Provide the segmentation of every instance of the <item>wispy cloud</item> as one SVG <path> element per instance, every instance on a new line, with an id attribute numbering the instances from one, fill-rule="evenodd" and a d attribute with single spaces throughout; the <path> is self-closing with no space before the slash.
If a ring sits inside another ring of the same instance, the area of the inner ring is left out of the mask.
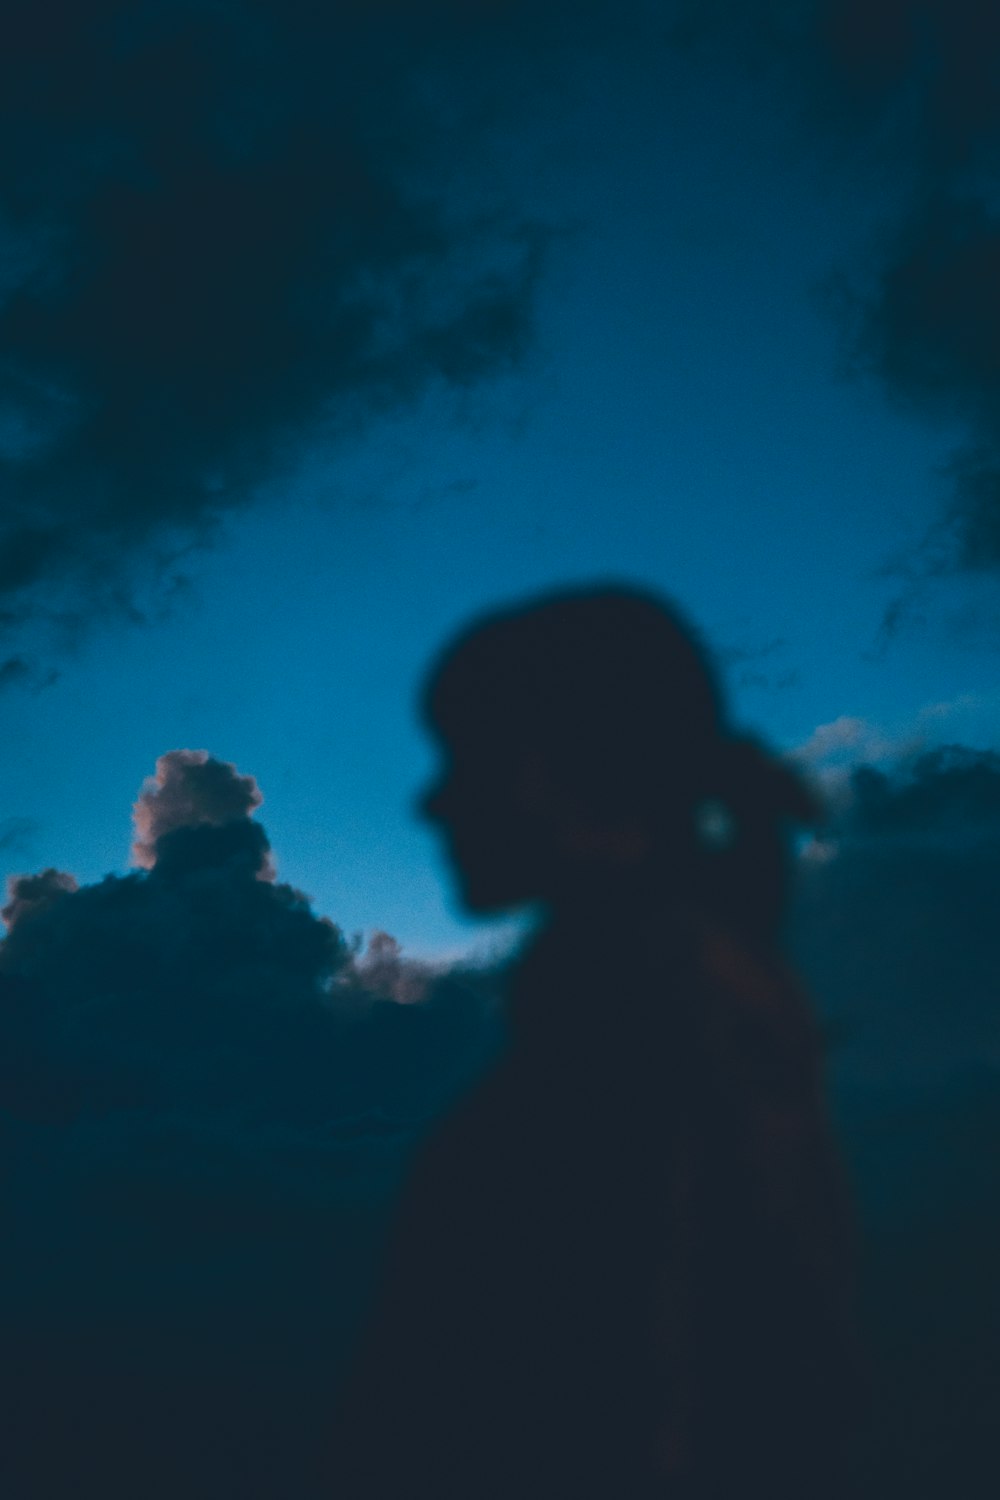
<path id="1" fill-rule="evenodd" d="M 27 854 L 36 836 L 41 828 L 41 824 L 35 819 L 24 817 L 10 817 L 0 822 L 0 851 L 10 854 L 23 855 Z"/>
<path id="2" fill-rule="evenodd" d="M 87 620 L 129 602 L 137 560 L 167 589 L 189 548 L 210 539 L 220 517 L 249 503 L 267 478 L 293 469 L 308 444 L 348 441 L 373 420 L 442 386 L 464 389 L 517 363 L 531 340 L 534 290 L 546 233 L 481 184 L 470 197 L 457 162 L 482 120 L 461 125 L 467 66 L 489 67 L 474 43 L 499 22 L 503 10 L 465 19 L 446 3 L 339 5 L 311 10 L 269 3 L 197 9 L 178 0 L 129 12 L 102 0 L 77 7 L 44 7 L 44 25 L 18 4 L 0 62 L 0 230 L 0 478 L 5 494 L 0 536 L 0 647 L 30 621 Z M 0 679 L 20 676 L 23 647 L 13 645 Z M 469 46 L 464 58 L 447 66 L 451 36 Z"/>

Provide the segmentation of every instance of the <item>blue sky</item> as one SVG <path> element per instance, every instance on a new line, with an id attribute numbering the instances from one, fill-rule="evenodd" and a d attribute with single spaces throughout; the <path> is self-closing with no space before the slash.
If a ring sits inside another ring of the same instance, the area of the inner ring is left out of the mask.
<path id="1" fill-rule="evenodd" d="M 993 746 L 1000 721 L 990 646 L 991 579 L 943 580 L 883 650 L 879 623 L 902 585 L 884 566 L 915 548 L 941 508 L 943 463 L 960 424 L 922 420 L 888 402 L 876 380 L 844 376 L 841 331 L 820 289 L 836 269 L 861 265 L 908 188 L 892 137 L 820 146 L 802 128 L 801 99 L 775 89 L 773 74 L 667 51 L 648 58 L 629 36 L 608 49 L 567 50 L 544 86 L 528 71 L 523 93 L 451 153 L 470 201 L 507 202 L 556 226 L 537 285 L 535 334 L 517 366 L 458 390 L 431 379 L 416 402 L 299 449 L 292 474 L 258 484 L 256 501 L 224 518 L 208 547 L 181 561 L 184 586 L 171 595 L 134 576 L 147 623 L 102 617 L 72 651 L 52 656 L 59 680 L 7 687 L 0 758 L 0 822 L 9 818 L 3 873 L 55 864 L 88 881 L 127 867 L 130 805 L 159 753 L 178 747 L 205 749 L 257 777 L 280 872 L 348 931 L 387 927 L 414 953 L 455 952 L 481 935 L 455 912 L 431 836 L 414 824 L 410 801 L 433 763 L 412 711 L 416 688 L 435 651 L 473 612 L 556 583 L 607 576 L 651 584 L 674 596 L 725 654 L 735 715 L 788 750 L 840 715 L 860 717 L 894 738 L 920 732 Z M 960 700 L 951 712 L 921 719 L 926 706 Z M 511 76 L 498 66 L 492 83 L 499 94 Z"/>

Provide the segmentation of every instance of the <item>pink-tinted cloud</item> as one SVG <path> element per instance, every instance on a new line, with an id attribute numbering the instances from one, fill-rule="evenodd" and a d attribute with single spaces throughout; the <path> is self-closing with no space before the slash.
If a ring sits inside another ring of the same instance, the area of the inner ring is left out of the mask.
<path id="1" fill-rule="evenodd" d="M 833 758 L 839 762 L 843 757 L 855 761 L 880 757 L 890 748 L 890 742 L 872 725 L 861 717 L 842 715 L 833 721 L 819 725 L 804 744 L 795 751 L 796 757 L 811 765 L 825 765 Z"/>
<path id="2" fill-rule="evenodd" d="M 135 836 L 132 848 L 133 863 L 145 869 L 153 868 L 157 860 L 157 843 L 162 836 L 180 828 L 206 826 L 218 827 L 248 819 L 264 800 L 253 776 L 239 773 L 234 764 L 213 758 L 204 750 L 177 749 L 166 753 L 157 760 L 155 774 L 145 780 L 132 812 Z"/>
<path id="3" fill-rule="evenodd" d="M 356 978 L 367 992 L 377 998 L 407 1004 L 424 999 L 435 975 L 432 967 L 404 957 L 400 943 L 391 934 L 377 929 L 371 935 L 364 953 L 355 961 L 354 970 Z"/>

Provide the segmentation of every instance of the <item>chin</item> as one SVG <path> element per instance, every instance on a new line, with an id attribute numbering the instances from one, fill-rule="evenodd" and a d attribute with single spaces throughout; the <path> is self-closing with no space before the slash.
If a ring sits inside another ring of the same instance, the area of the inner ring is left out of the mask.
<path id="1" fill-rule="evenodd" d="M 461 905 L 468 914 L 475 916 L 485 916 L 498 915 L 530 902 L 534 898 L 519 886 L 499 881 L 493 876 L 484 875 L 478 878 L 464 871 L 458 876 L 458 892 Z"/>

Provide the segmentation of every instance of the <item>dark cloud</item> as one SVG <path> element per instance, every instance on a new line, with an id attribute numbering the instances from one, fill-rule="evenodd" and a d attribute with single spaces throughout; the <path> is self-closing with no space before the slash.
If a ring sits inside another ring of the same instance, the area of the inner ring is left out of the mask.
<path id="1" fill-rule="evenodd" d="M 681 7 L 671 36 L 698 67 L 736 56 L 771 89 L 799 100 L 800 147 L 840 173 L 853 172 L 869 192 L 874 179 L 885 183 L 882 219 L 850 263 L 829 269 L 820 298 L 841 324 L 844 367 L 877 382 L 895 406 L 962 435 L 939 475 L 945 494 L 939 517 L 914 551 L 890 566 L 898 591 L 886 614 L 883 633 L 888 638 L 910 619 L 933 578 L 1000 569 L 1000 188 L 996 168 L 1000 134 L 1000 10 L 979 0 L 711 0 Z"/>
<path id="2" fill-rule="evenodd" d="M 1000 1158 L 1000 1022 L 996 912 L 1000 894 L 1000 754 L 949 746 L 900 759 L 895 765 L 858 765 L 847 781 L 820 844 L 806 851 L 791 928 L 792 943 L 831 1030 L 831 1094 L 859 1199 L 863 1226 L 868 1320 L 877 1365 L 881 1454 L 874 1492 L 931 1498 L 945 1489 L 986 1496 L 994 1473 L 992 1424 L 987 1417 L 1000 1374 L 994 1333 L 1000 1313 L 992 1267 L 1000 1250 L 996 1163 Z"/>
<path id="3" fill-rule="evenodd" d="M 940 854 L 950 851 L 965 852 L 980 847 L 992 852 L 1000 842 L 1000 754 L 992 751 L 974 751 L 957 744 L 926 751 L 909 760 L 893 775 L 870 766 L 857 767 L 851 778 L 851 797 L 840 819 L 841 838 L 853 842 L 885 840 L 898 849 L 904 842 L 927 847 Z"/>
<path id="4" fill-rule="evenodd" d="M 338 1375 L 377 1263 L 384 1215 L 414 1139 L 495 1046 L 489 979 L 409 964 L 388 934 L 377 935 L 364 953 L 292 887 L 262 875 L 269 844 L 252 815 L 260 799 L 255 782 L 228 765 L 189 751 L 165 755 L 139 798 L 142 869 L 86 887 L 55 869 L 11 880 L 0 954 L 0 1190 L 6 1229 L 0 1249 L 0 1295 L 7 1356 L 0 1392 L 7 1419 L 0 1473 L 4 1495 L 212 1496 L 311 1495 Z"/>
<path id="5" fill-rule="evenodd" d="M 40 611 L 114 609 L 132 558 L 144 556 L 163 572 L 268 477 L 292 467 L 305 439 L 334 441 L 437 384 L 466 386 L 519 360 L 530 334 L 542 231 L 507 212 L 485 177 L 471 194 L 456 170 L 470 81 L 447 44 L 480 35 L 505 8 L 423 3 L 339 4 L 326 8 L 249 1 L 201 8 L 175 0 L 132 8 L 104 0 L 78 5 L 18 1 L 7 12 L 0 75 L 0 475 L 5 498 L 0 537 L 0 600 L 8 609 L 7 633 Z"/>
<path id="6" fill-rule="evenodd" d="M 782 665 L 782 658 L 787 650 L 787 642 L 779 637 L 757 645 L 732 645 L 716 652 L 717 660 L 734 685 L 741 689 L 753 688 L 768 691 L 785 691 L 799 685 L 800 675 L 797 669 Z"/>
<path id="7" fill-rule="evenodd" d="M 0 665 L 0 688 L 26 680 L 30 679 L 32 674 L 32 667 L 26 658 L 19 654 L 15 654 L 6 658 Z"/>
<path id="8" fill-rule="evenodd" d="M 26 916 L 49 908 L 62 897 L 77 890 L 79 885 L 73 875 L 49 868 L 37 874 L 15 876 L 10 879 L 7 904 L 0 910 L 0 916 L 10 931 Z"/>
<path id="9" fill-rule="evenodd" d="M 997 954 L 992 914 L 1000 895 L 1000 754 L 945 745 L 904 758 L 892 766 L 856 765 L 837 796 L 835 812 L 821 839 L 803 856 L 794 935 L 827 1013 L 835 1015 L 871 1065 L 889 1078 L 942 1069 L 1000 1064 L 996 992 Z"/>
<path id="10" fill-rule="evenodd" d="M 867 269 L 837 277 L 849 355 L 854 367 L 875 377 L 896 403 L 936 422 L 965 430 L 965 436 L 941 471 L 948 495 L 940 517 L 907 567 L 918 578 L 1000 569 L 1000 207 L 995 159 L 1000 139 L 1000 11 L 977 0 L 884 0 L 876 5 L 844 0 L 826 7 L 820 37 L 827 45 L 830 76 L 841 90 L 842 118 L 870 126 L 877 150 L 888 139 L 899 160 L 899 177 L 911 184 L 896 223 L 889 223 Z M 885 621 L 890 635 L 910 612 L 897 604 Z"/>
<path id="11" fill-rule="evenodd" d="M 884 260 L 870 278 L 849 286 L 841 276 L 832 285 L 845 316 L 850 359 L 854 370 L 876 376 L 895 402 L 939 423 L 966 428 L 967 436 L 939 468 L 946 497 L 939 517 L 927 532 L 916 555 L 889 566 L 888 572 L 908 579 L 911 587 L 895 601 L 883 628 L 891 637 L 922 596 L 921 582 L 954 573 L 994 573 L 1000 566 L 1000 218 L 988 199 L 996 195 L 991 183 L 981 196 L 949 186 L 925 194 L 890 241 Z M 1000 82 L 1000 47 L 996 56 Z"/>
<path id="12" fill-rule="evenodd" d="M 340 0 L 329 8 L 248 0 L 226 5 L 17 2 L 9 12 L 0 72 L 0 598 L 0 682 L 32 677 L 23 627 L 46 624 L 59 641 L 85 630 L 94 613 L 136 614 L 136 568 L 157 598 L 171 594 L 185 555 L 270 478 L 292 471 L 308 445 L 351 439 L 375 418 L 442 386 L 466 387 L 519 361 L 531 339 L 535 290 L 547 233 L 506 198 L 488 153 L 474 150 L 520 90 L 555 87 L 557 56 L 612 37 L 646 58 L 669 46 L 700 67 L 722 40 L 758 65 L 766 55 L 775 86 L 807 96 L 811 133 L 845 131 L 870 154 L 890 151 L 910 192 L 866 271 L 851 267 L 838 280 L 851 360 L 901 401 L 967 428 L 948 471 L 949 503 L 913 568 L 920 577 L 1000 563 L 997 246 L 1000 233 L 993 159 L 1000 129 L 1000 24 L 980 0 L 818 0 L 659 5 L 505 1 L 470 6 L 446 0 Z"/>
<path id="13" fill-rule="evenodd" d="M 345 1034 L 363 1016 L 351 1047 L 383 1024 L 381 1017 L 425 1017 L 433 1007 L 395 1004 L 442 988 L 439 972 L 406 959 L 391 936 L 376 932 L 363 953 L 328 919 L 314 915 L 307 896 L 273 877 L 266 833 L 252 815 L 262 800 L 255 780 L 202 752 L 174 751 L 160 758 L 156 776 L 146 780 L 135 808 L 140 870 L 80 888 L 73 876 L 57 870 L 11 877 L 3 916 L 9 930 L 0 947 L 0 973 L 38 986 L 37 1018 L 52 1040 L 64 1028 L 68 1058 L 94 1049 L 109 1065 L 143 1073 L 151 1093 L 218 1103 L 226 1092 L 256 1115 L 290 1110 L 295 1119 L 325 1120 L 389 1105 L 362 1067 L 355 1077 L 342 1056 Z M 418 1093 L 398 1107 L 400 1119 L 427 1113 Z M 302 1047 L 294 1068 L 279 1064 L 278 1057 Z M 399 1020 L 398 1025 L 417 1034 L 422 1020 Z"/>
<path id="14" fill-rule="evenodd" d="M 260 876 L 267 851 L 256 784 L 233 767 L 190 752 L 171 752 L 140 796 L 156 858 L 131 874 L 80 888 L 55 870 L 12 881 L 0 958 L 0 1116 L 5 1224 L 0 1281 L 7 1352 L 3 1397 L 16 1442 L 4 1445 L 4 1494 L 189 1495 L 311 1493 L 331 1399 L 377 1267 L 388 1209 L 415 1137 L 493 1054 L 501 1039 L 496 1001 L 503 975 L 412 965 L 388 934 L 375 934 L 364 953 L 291 886 Z M 1000 894 L 1000 755 L 951 746 L 891 764 L 856 767 L 818 846 L 805 855 L 790 936 L 831 1032 L 832 1099 L 862 1204 L 872 1336 L 887 1384 L 885 1462 L 876 1493 L 927 1496 L 988 1449 L 977 1425 L 991 1358 L 983 1332 L 995 1315 L 997 1066 L 995 905 Z"/>

